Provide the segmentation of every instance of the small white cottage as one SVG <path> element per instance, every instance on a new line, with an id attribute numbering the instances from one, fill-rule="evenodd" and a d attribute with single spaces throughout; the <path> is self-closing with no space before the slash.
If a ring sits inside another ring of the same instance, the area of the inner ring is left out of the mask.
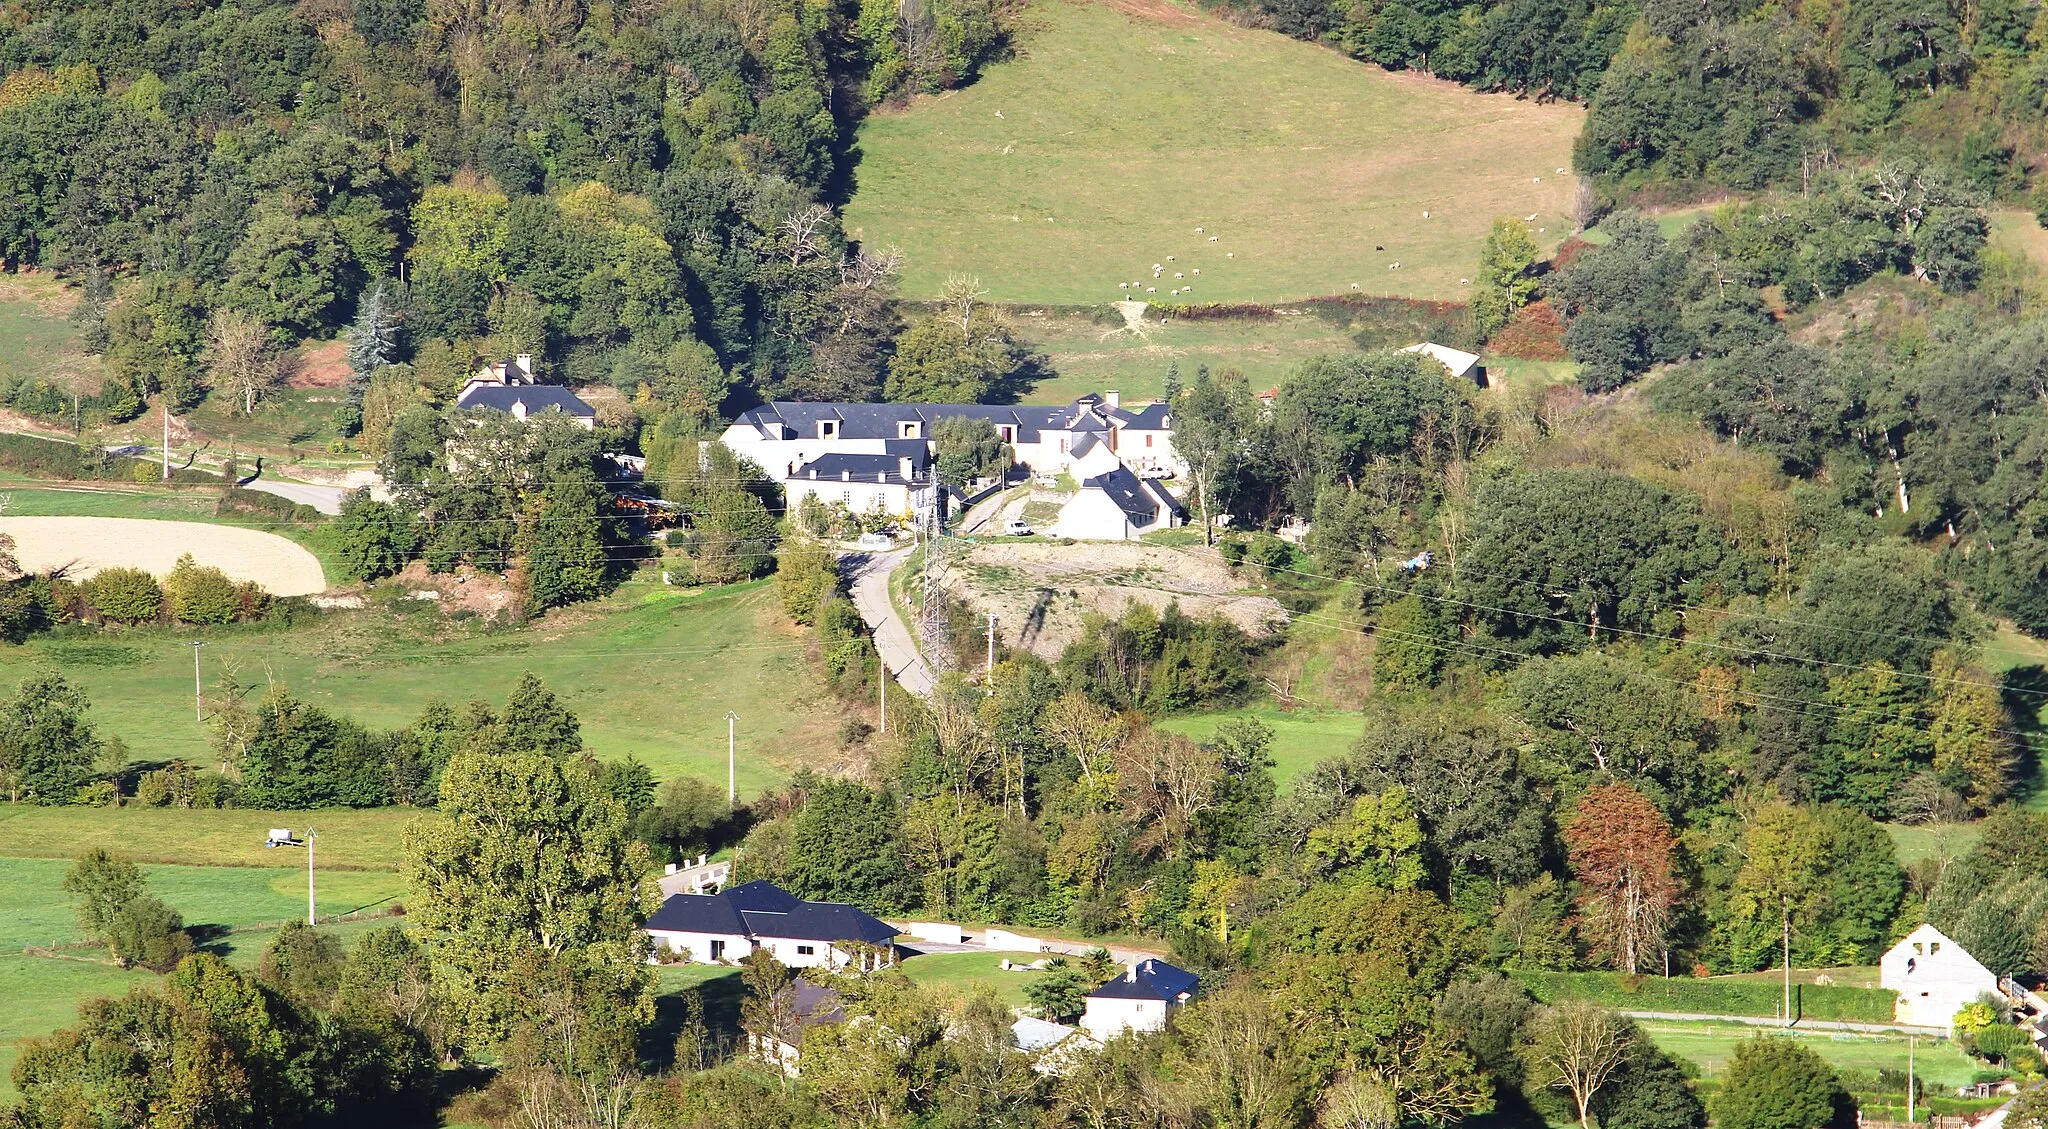
<path id="1" fill-rule="evenodd" d="M 1998 993 L 1998 978 L 1964 949 L 1930 924 L 1922 924 L 1883 955 L 1880 964 L 1880 986 L 1897 993 L 1895 1022 L 1950 1029 L 1956 1012 L 1985 995 Z"/>
<path id="2" fill-rule="evenodd" d="M 1148 1032 L 1162 1030 L 1170 1013 L 1185 1005 L 1197 993 L 1199 982 L 1194 974 L 1160 960 L 1147 958 L 1130 962 L 1124 974 L 1095 989 L 1087 997 L 1079 1027 L 1097 1040 L 1108 1041 L 1128 1031 Z"/>

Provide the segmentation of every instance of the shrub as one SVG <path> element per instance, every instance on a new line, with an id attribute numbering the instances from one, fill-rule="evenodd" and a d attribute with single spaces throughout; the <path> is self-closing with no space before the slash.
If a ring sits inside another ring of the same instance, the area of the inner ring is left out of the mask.
<path id="1" fill-rule="evenodd" d="M 157 972 L 168 972 L 192 950 L 191 939 L 184 931 L 181 915 L 155 895 L 144 894 L 129 901 L 120 908 L 109 922 L 107 940 L 114 957 L 125 965 L 138 964 Z"/>
<path id="2" fill-rule="evenodd" d="M 136 804 L 147 807 L 193 807 L 193 797 L 196 787 L 196 775 L 186 762 L 176 761 L 165 768 L 146 772 L 138 780 L 134 798 Z"/>
<path id="3" fill-rule="evenodd" d="M 73 444 L 21 435 L 0 435 L 0 467 L 39 476 L 73 479 L 85 477 L 88 470 L 79 448 Z"/>
<path id="4" fill-rule="evenodd" d="M 98 780 L 86 785 L 77 791 L 73 803 L 83 806 L 101 807 L 114 805 L 118 798 L 118 792 L 114 783 L 108 780 Z"/>
<path id="5" fill-rule="evenodd" d="M 318 524 L 324 517 L 315 507 L 290 500 L 270 493 L 233 486 L 229 486 L 222 494 L 214 509 L 217 516 L 247 515 L 305 524 Z M 235 476 L 231 469 L 227 476 L 231 482 Z"/>
<path id="6" fill-rule="evenodd" d="M 181 622 L 196 624 L 228 624 L 242 617 L 243 607 L 242 596 L 235 582 L 218 568 L 200 565 L 189 553 L 180 557 L 161 587 L 173 618 Z"/>
<path id="7" fill-rule="evenodd" d="M 353 579 L 368 581 L 391 575 L 401 570 L 417 549 L 416 527 L 392 504 L 370 500 L 366 494 L 357 493 L 347 501 L 334 528 L 335 549 Z"/>
<path id="8" fill-rule="evenodd" d="M 163 593 L 156 581 L 147 571 L 138 568 L 116 567 L 100 571 L 85 584 L 83 590 L 87 603 L 100 618 L 118 623 L 131 624 L 153 621 L 159 616 L 163 603 Z"/>

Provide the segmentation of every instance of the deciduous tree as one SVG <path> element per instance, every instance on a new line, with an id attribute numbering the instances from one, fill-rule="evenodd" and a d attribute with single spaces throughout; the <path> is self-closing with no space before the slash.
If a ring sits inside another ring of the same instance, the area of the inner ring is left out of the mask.
<path id="1" fill-rule="evenodd" d="M 1667 819 L 1642 794 L 1621 783 L 1592 788 L 1581 799 L 1574 817 L 1564 830 L 1569 864 L 1579 884 L 1578 902 L 1582 934 L 1593 939 L 1595 955 L 1612 961 L 1616 967 L 1631 974 L 1647 971 L 1661 949 L 1682 892 L 1675 863 L 1677 840 Z"/>

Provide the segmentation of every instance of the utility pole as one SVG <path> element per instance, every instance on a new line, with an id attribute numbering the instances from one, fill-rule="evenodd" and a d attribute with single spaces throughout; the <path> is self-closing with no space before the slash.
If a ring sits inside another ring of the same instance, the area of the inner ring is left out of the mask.
<path id="1" fill-rule="evenodd" d="M 987 653 L 985 663 L 985 675 L 992 674 L 995 647 L 997 616 L 991 612 L 988 616 L 987 645 Z"/>
<path id="2" fill-rule="evenodd" d="M 1909 1124 L 1913 1123 L 1915 1119 L 1915 1065 L 1914 1058 L 1915 1040 L 1913 1036 L 1909 1034 L 1909 1064 L 1907 1088 L 1907 1114 L 1906 1119 Z"/>
<path id="3" fill-rule="evenodd" d="M 308 854 L 308 915 L 307 922 L 309 927 L 317 925 L 316 881 L 315 874 L 315 843 L 317 836 L 315 829 L 309 826 L 307 831 L 306 842 Z"/>
<path id="4" fill-rule="evenodd" d="M 729 710 L 725 718 L 728 724 L 728 811 L 736 809 L 736 723 L 738 719 L 737 713 Z"/>
<path id="5" fill-rule="evenodd" d="M 200 653 L 200 649 L 207 644 L 203 641 L 193 641 L 191 645 L 193 649 L 195 686 L 195 720 L 203 722 L 203 696 Z"/>
<path id="6" fill-rule="evenodd" d="M 878 732 L 883 734 L 887 733 L 886 692 L 889 676 L 883 654 L 878 631 L 874 635 L 874 643 L 877 655 L 878 673 L 878 690 L 877 694 L 878 708 Z"/>
<path id="7" fill-rule="evenodd" d="M 161 393 L 162 425 L 163 432 L 162 449 L 162 480 L 168 482 L 171 476 L 170 465 L 170 436 L 168 402 L 168 393 L 167 389 Z"/>

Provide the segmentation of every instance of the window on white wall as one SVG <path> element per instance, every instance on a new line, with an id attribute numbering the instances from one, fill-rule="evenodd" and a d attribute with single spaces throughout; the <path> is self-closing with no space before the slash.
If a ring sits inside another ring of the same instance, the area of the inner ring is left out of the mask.
<path id="1" fill-rule="evenodd" d="M 798 956 L 810 956 L 815 954 L 815 950 L 814 946 L 808 945 L 799 945 L 795 947 Z"/>

